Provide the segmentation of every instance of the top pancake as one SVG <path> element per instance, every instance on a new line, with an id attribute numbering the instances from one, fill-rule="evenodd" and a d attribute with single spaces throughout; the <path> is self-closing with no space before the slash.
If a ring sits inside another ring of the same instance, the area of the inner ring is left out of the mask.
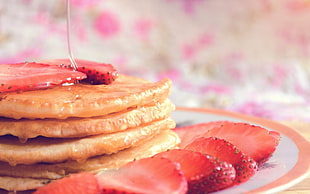
<path id="1" fill-rule="evenodd" d="M 99 85 L 77 84 L 70 86 L 60 86 L 49 89 L 30 91 L 19 93 L 10 93 L 0 94 L 0 116 L 17 119 L 24 118 L 41 118 L 39 119 L 50 118 L 65 119 L 69 117 L 85 117 L 102 116 L 111 113 L 123 110 L 129 107 L 143 105 L 153 102 L 159 102 L 165 100 L 170 94 L 171 82 L 168 78 L 154 83 L 143 79 L 120 74 L 116 81 L 109 85 Z"/>

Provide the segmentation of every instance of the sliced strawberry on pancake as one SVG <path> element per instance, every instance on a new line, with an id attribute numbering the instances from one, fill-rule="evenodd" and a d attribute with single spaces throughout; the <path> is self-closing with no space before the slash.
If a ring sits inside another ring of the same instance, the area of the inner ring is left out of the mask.
<path id="1" fill-rule="evenodd" d="M 23 91 L 42 89 L 49 88 L 66 83 L 73 83 L 79 80 L 85 79 L 86 75 L 83 73 L 67 69 L 40 63 L 30 62 L 24 62 L 26 63 L 8 64 L 0 64 L 0 93 L 6 92 Z"/>
<path id="2" fill-rule="evenodd" d="M 111 84 L 118 76 L 118 71 L 110 64 L 104 63 L 100 63 L 92 61 L 84 60 L 80 59 L 76 59 L 75 61 L 78 66 L 77 71 L 84 72 L 87 76 L 87 78 L 83 81 L 85 81 L 92 84 Z M 52 59 L 54 60 L 49 60 L 43 61 L 41 62 L 68 68 L 72 68 L 71 65 L 71 61 L 68 59 Z"/>
<path id="3" fill-rule="evenodd" d="M 180 170 L 177 164 L 165 158 L 159 157 L 151 157 L 138 160 L 128 163 L 124 166 L 116 170 L 111 170 L 105 171 L 98 175 L 97 176 L 100 188 L 100 193 L 141 193 L 156 194 L 160 193 L 164 194 L 177 193 L 179 194 L 186 193 L 187 189 L 187 184 L 186 180 L 184 176 Z"/>
<path id="4" fill-rule="evenodd" d="M 81 173 L 80 173 L 69 176 L 52 182 L 40 188 L 33 193 L 36 194 L 75 194 L 79 193 L 88 194 L 98 194 L 99 192 L 99 187 L 97 179 L 95 175 L 91 173 L 85 172 Z"/>
<path id="5" fill-rule="evenodd" d="M 226 162 L 222 162 L 209 155 L 206 155 L 199 152 L 194 152 L 189 150 L 181 149 L 175 149 L 163 152 L 162 152 L 154 156 L 157 157 L 164 157 L 170 159 L 171 161 L 179 163 L 181 170 L 184 174 L 188 182 L 188 193 L 207 193 L 216 191 L 221 190 L 230 186 L 233 182 L 235 178 L 235 170 L 232 165 Z"/>
<path id="6" fill-rule="evenodd" d="M 239 184 L 246 181 L 256 173 L 257 169 L 257 164 L 251 157 L 246 155 L 235 146 L 226 140 L 213 137 L 205 138 L 207 137 L 200 137 L 185 147 L 185 149 L 203 153 L 203 154 L 207 154 L 219 159 L 219 160 L 227 162 L 233 165 L 236 171 L 236 177 L 233 184 Z"/>

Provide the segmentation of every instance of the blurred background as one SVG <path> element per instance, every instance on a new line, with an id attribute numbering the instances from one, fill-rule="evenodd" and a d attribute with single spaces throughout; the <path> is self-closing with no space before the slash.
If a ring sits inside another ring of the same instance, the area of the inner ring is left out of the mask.
<path id="1" fill-rule="evenodd" d="M 310 121 L 310 0 L 236 0 L 232 1 L 222 0 L 71 0 L 71 12 L 72 48 L 75 58 L 80 58 L 111 63 L 122 73 L 143 77 L 155 81 L 167 76 L 173 80 L 174 86 L 171 99 L 179 106 L 218 108 L 276 120 Z M 66 30 L 66 0 L 0 0 L 0 63 L 8 63 L 24 61 L 34 61 L 51 58 L 68 58 Z"/>

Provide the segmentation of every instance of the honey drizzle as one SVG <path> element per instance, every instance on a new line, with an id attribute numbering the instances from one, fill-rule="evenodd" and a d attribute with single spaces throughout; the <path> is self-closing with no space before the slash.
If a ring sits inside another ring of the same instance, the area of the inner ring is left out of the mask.
<path id="1" fill-rule="evenodd" d="M 69 58 L 72 66 L 74 70 L 77 70 L 78 66 L 76 62 L 75 61 L 72 51 L 71 46 L 71 15 L 70 0 L 66 0 L 66 13 L 67 11 L 66 15 L 67 27 L 66 25 L 67 29 L 67 46 Z"/>

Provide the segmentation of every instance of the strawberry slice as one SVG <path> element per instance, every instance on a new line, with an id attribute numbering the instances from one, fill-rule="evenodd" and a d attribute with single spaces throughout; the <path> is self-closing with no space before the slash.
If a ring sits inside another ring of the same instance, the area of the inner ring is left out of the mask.
<path id="1" fill-rule="evenodd" d="M 280 136 L 279 132 L 273 131 L 271 132 L 264 128 L 246 123 L 226 123 L 225 125 L 213 129 L 204 134 L 203 136 L 208 137 L 216 137 L 227 140 L 233 144 L 246 154 L 250 156 L 260 165 L 266 162 L 272 155 L 276 149 L 279 142 Z"/>
<path id="2" fill-rule="evenodd" d="M 233 184 L 239 184 L 246 181 L 256 173 L 257 169 L 257 164 L 251 157 L 246 155 L 237 148 L 237 147 L 225 140 L 214 137 L 207 138 L 203 137 L 200 137 L 185 147 L 185 149 L 203 153 L 203 154 L 207 154 L 219 159 L 219 160 L 227 162 L 233 165 L 236 171 L 236 177 Z"/>
<path id="3" fill-rule="evenodd" d="M 117 170 L 111 170 L 105 171 L 98 175 L 97 176 L 101 193 L 123 193 L 121 194 L 130 193 L 141 193 L 156 194 L 160 193 L 164 194 L 177 193 L 179 194 L 186 193 L 187 189 L 187 184 L 186 180 L 184 176 L 180 170 L 177 163 L 175 163 L 165 158 L 159 157 L 149 157 L 151 158 L 146 158 L 127 163 L 126 165 L 122 167 Z"/>
<path id="4" fill-rule="evenodd" d="M 216 127 L 219 127 L 225 124 L 231 122 L 229 121 L 212 121 L 212 122 L 196 124 L 194 125 L 187 126 L 176 128 L 174 130 L 179 136 L 181 139 L 182 140 L 179 146 L 180 148 L 184 148 L 186 145 L 190 143 L 203 134 Z"/>
<path id="5" fill-rule="evenodd" d="M 87 194 L 98 194 L 99 192 L 99 187 L 98 182 L 95 175 L 91 173 L 85 172 L 81 172 L 83 173 L 74 174 L 68 177 L 63 178 L 52 182 L 40 188 L 33 193 L 36 194 L 76 194 L 80 193 Z"/>
<path id="6" fill-rule="evenodd" d="M 0 64 L 0 93 L 8 92 L 21 91 L 25 91 L 32 90 L 49 88 L 66 83 L 73 83 L 79 80 L 85 79 L 87 76 L 83 73 L 74 71 L 67 69 L 40 63 L 30 62 L 24 62 L 26 63 L 8 64 Z"/>
<path id="7" fill-rule="evenodd" d="M 281 137 L 279 132 L 275 131 L 269 131 L 269 134 L 274 137 L 274 139 L 276 143 L 277 146 L 280 142 Z"/>
<path id="8" fill-rule="evenodd" d="M 198 124 L 180 128 L 175 130 L 180 136 L 182 142 L 180 147 L 184 147 L 190 143 L 195 139 L 202 136 L 207 137 L 215 137 L 227 140 L 233 144 L 238 148 L 245 154 L 250 156 L 260 165 L 264 163 L 271 157 L 279 143 L 280 138 L 280 134 L 275 131 L 270 131 L 264 128 L 246 123 L 241 123 L 226 121 L 217 121 L 219 122 L 214 122 Z"/>
<path id="9" fill-rule="evenodd" d="M 75 62 L 77 63 L 78 67 L 77 71 L 84 72 L 87 76 L 87 77 L 84 81 L 91 84 L 111 84 L 118 76 L 118 71 L 114 69 L 114 68 L 111 64 L 101 63 L 85 60 L 80 59 L 76 59 Z M 67 68 L 71 69 L 71 61 L 68 59 L 52 59 L 54 60 L 50 60 L 42 61 L 42 62 Z"/>
<path id="10" fill-rule="evenodd" d="M 226 188 L 232 184 L 235 178 L 235 170 L 232 165 L 225 162 L 222 162 L 209 155 L 206 155 L 199 152 L 194 152 L 189 150 L 181 149 L 175 149 L 163 152 L 162 152 L 154 156 L 157 157 L 164 157 L 169 159 L 180 164 L 181 170 L 184 174 L 188 182 L 188 193 L 207 193 L 217 191 Z"/>

